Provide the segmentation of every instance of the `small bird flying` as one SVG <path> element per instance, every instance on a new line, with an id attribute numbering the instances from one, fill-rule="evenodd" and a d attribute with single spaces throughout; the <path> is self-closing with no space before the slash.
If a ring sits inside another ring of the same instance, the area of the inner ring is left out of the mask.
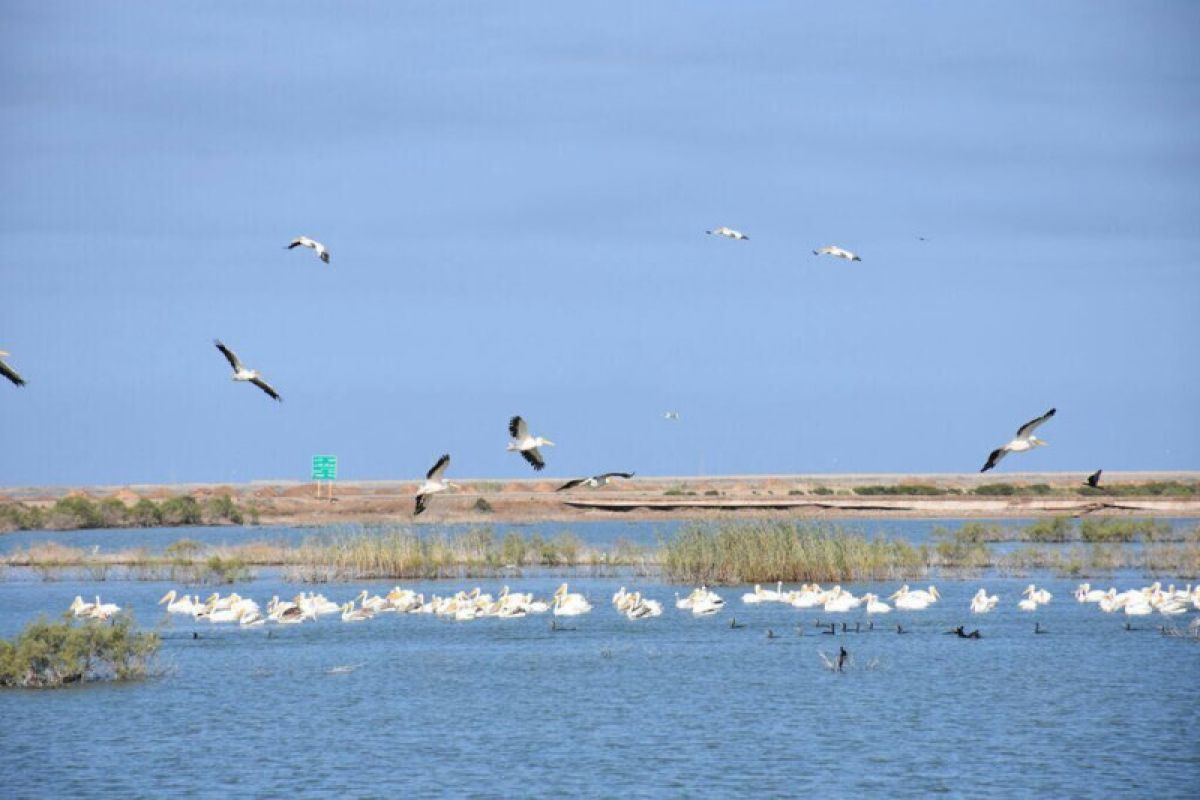
<path id="1" fill-rule="evenodd" d="M 286 249 L 293 249 L 296 247 L 301 246 L 313 249 L 322 261 L 327 264 L 330 263 L 330 256 L 329 252 L 324 245 L 317 241 L 306 236 L 299 236 L 290 242 Z"/>
<path id="2" fill-rule="evenodd" d="M 680 415 L 678 411 L 666 411 L 663 416 L 664 419 L 670 421 L 680 421 Z"/>
<path id="3" fill-rule="evenodd" d="M 2 359 L 10 354 L 4 351 L 0 351 L 0 374 L 13 383 L 17 387 L 23 386 L 27 383 L 16 371 Z"/>
<path id="4" fill-rule="evenodd" d="M 414 516 L 421 514 L 426 509 L 429 496 L 453 488 L 458 488 L 458 485 L 444 479 L 444 474 L 450 462 L 450 454 L 443 454 L 427 473 L 425 482 L 419 488 L 416 494 Z"/>
<path id="5" fill-rule="evenodd" d="M 543 470 L 545 463 L 538 448 L 542 446 L 554 446 L 555 443 L 540 436 L 534 437 L 530 435 L 526 421 L 521 416 L 513 416 L 509 424 L 509 432 L 513 439 L 507 446 L 507 451 L 516 451 L 537 471 Z"/>
<path id="6" fill-rule="evenodd" d="M 830 245 L 812 251 L 813 254 L 818 256 L 823 255 L 828 255 L 852 261 L 863 261 L 860 257 L 854 253 L 834 245 Z"/>
<path id="7" fill-rule="evenodd" d="M 1034 431 L 1042 424 L 1055 415 L 1056 409 L 1052 408 L 1047 412 L 1039 417 L 1029 421 L 1020 427 L 1012 440 L 1003 446 L 993 451 L 980 471 L 985 472 L 993 468 L 1007 454 L 1027 451 L 1039 446 L 1045 446 L 1049 444 L 1034 435 Z"/>
<path id="8" fill-rule="evenodd" d="M 725 226 L 722 226 L 711 230 L 707 230 L 706 233 L 712 235 L 718 235 L 735 240 L 750 241 L 748 236 L 739 231 Z"/>
<path id="9" fill-rule="evenodd" d="M 558 491 L 564 491 L 584 484 L 590 488 L 597 488 L 601 486 L 606 486 L 610 483 L 612 478 L 631 479 L 635 473 L 615 472 L 610 472 L 589 477 L 576 479 L 566 482 L 555 490 Z"/>
<path id="10" fill-rule="evenodd" d="M 214 340 L 214 344 L 229 362 L 234 372 L 232 380 L 242 382 L 249 382 L 255 385 L 273 399 L 277 401 L 282 401 L 281 397 L 274 388 L 264 381 L 258 371 L 249 369 L 243 366 L 236 354 L 219 340 Z"/>
<path id="11" fill-rule="evenodd" d="M 1092 488 L 1099 488 L 1099 484 L 1102 472 L 1103 470 L 1099 469 L 1087 477 L 1085 484 Z"/>

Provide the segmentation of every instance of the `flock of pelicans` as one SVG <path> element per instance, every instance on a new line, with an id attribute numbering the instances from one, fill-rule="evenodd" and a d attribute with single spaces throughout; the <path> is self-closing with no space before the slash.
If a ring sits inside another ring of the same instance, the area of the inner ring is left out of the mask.
<path id="1" fill-rule="evenodd" d="M 551 440 L 530 434 L 527 422 L 520 416 L 510 418 L 508 430 L 511 438 L 507 451 L 519 453 L 537 472 L 546 465 L 540 448 L 555 445 Z M 991 452 L 981 471 L 985 472 L 995 467 L 1002 458 L 1011 453 L 1026 452 L 1047 443 L 1033 434 L 1035 430 L 1055 414 L 1056 410 L 1052 407 L 1048 412 L 1022 425 L 1012 440 Z M 416 494 L 414 516 L 426 511 L 430 496 L 460 487 L 444 478 L 450 462 L 450 455 L 440 457 L 427 473 Z M 213 343 L 232 368 L 232 381 L 253 384 L 273 400 L 282 401 L 282 396 L 257 370 L 246 367 L 234 351 L 218 339 Z M 605 485 L 614 477 L 630 478 L 633 472 L 609 472 L 568 482 L 559 487 L 559 492 L 582 485 L 592 488 Z M 321 242 L 306 236 L 299 236 L 286 245 L 286 249 L 309 248 L 323 263 L 330 264 L 330 252 Z M 863 260 L 856 254 L 833 244 L 812 251 L 815 256 L 826 255 L 855 263 Z M 0 373 L 17 387 L 26 383 L 20 374 L 3 360 L 7 353 L 0 350 Z M 749 237 L 740 231 L 722 225 L 705 233 L 738 241 L 748 241 Z M 1099 470 L 1088 479 L 1089 485 L 1096 487 L 1100 475 Z M 669 420 L 679 420 L 679 412 L 667 411 L 664 417 Z"/>
<path id="2" fill-rule="evenodd" d="M 463 622 L 490 617 L 517 618 L 550 612 L 555 616 L 576 616 L 590 613 L 594 607 L 582 593 L 571 592 L 565 582 L 547 599 L 538 599 L 531 593 L 511 592 L 506 585 L 498 596 L 483 592 L 480 587 L 446 596 L 430 596 L 397 586 L 385 595 L 371 595 L 365 589 L 348 602 L 338 603 L 318 593 L 299 593 L 289 601 L 273 596 L 264 609 L 257 601 L 233 593 L 223 596 L 215 592 L 205 599 L 171 590 L 159 601 L 169 614 L 185 615 L 199 621 L 256 626 L 267 623 L 298 624 L 335 614 L 345 622 L 361 622 L 383 613 L 428 614 Z M 1159 614 L 1173 616 L 1200 609 L 1200 586 L 1179 589 L 1156 582 L 1148 586 L 1119 592 L 1116 588 L 1094 589 L 1084 582 L 1073 593 L 1078 603 L 1093 603 L 1106 613 L 1122 612 L 1132 617 Z M 857 596 L 838 585 L 826 590 L 815 584 L 804 584 L 798 589 L 785 591 L 781 582 L 772 590 L 759 585 L 741 597 L 743 604 L 781 603 L 799 609 L 819 609 L 827 613 L 845 613 L 859 608 L 869 615 L 890 613 L 894 608 L 871 592 Z M 662 616 L 663 604 L 622 586 L 610 599 L 616 611 L 631 620 Z M 682 597 L 676 592 L 675 607 L 697 616 L 714 615 L 725 607 L 724 599 L 704 585 Z M 898 611 L 922 611 L 942 600 L 938 588 L 911 589 L 906 584 L 889 596 Z M 117 604 L 85 601 L 78 595 L 67 610 L 76 618 L 106 620 L 121 611 Z M 1016 606 L 1022 611 L 1034 611 L 1052 601 L 1051 593 L 1030 583 Z M 981 587 L 970 601 L 970 612 L 978 614 L 990 613 L 1000 601 Z"/>

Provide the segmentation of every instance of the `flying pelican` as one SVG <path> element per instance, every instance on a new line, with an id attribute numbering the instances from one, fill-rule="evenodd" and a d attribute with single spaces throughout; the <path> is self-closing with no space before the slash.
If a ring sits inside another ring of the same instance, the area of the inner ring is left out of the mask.
<path id="1" fill-rule="evenodd" d="M 513 439 L 507 446 L 507 451 L 516 451 L 538 471 L 544 469 L 545 463 L 538 449 L 541 446 L 554 446 L 555 443 L 540 436 L 532 437 L 529 433 L 527 423 L 519 416 L 513 416 L 509 424 L 509 432 Z"/>
<path id="2" fill-rule="evenodd" d="M 1099 482 L 1103 470 L 1099 469 L 1087 477 L 1085 484 L 1092 488 L 1099 488 Z"/>
<path id="3" fill-rule="evenodd" d="M 735 240 L 749 241 L 749 237 L 741 232 L 725 226 L 721 226 L 712 230 L 706 230 L 707 234 L 723 236 Z"/>
<path id="4" fill-rule="evenodd" d="M 586 478 L 581 478 L 572 480 L 565 483 L 556 489 L 556 491 L 562 491 L 570 489 L 577 486 L 586 484 L 590 488 L 596 488 L 608 485 L 613 477 L 617 477 L 625 479 L 633 478 L 635 473 L 615 472 L 609 472 Z"/>
<path id="5" fill-rule="evenodd" d="M 861 261 L 862 259 L 854 253 L 834 245 L 830 245 L 811 251 L 815 255 L 828 255 L 852 261 Z"/>
<path id="6" fill-rule="evenodd" d="M 414 516 L 421 514 L 426 508 L 429 495 L 445 491 L 451 488 L 457 488 L 457 485 L 442 478 L 450 461 L 450 454 L 444 454 L 427 473 L 425 482 L 419 488 L 416 495 Z"/>
<path id="7" fill-rule="evenodd" d="M 285 249 L 292 249 L 298 246 L 307 247 L 313 249 L 323 262 L 328 264 L 330 261 L 330 254 L 324 245 L 306 236 L 300 236 L 290 242 Z"/>
<path id="8" fill-rule="evenodd" d="M 666 411 L 663 416 L 664 419 L 670 421 L 680 421 L 680 415 L 678 411 Z"/>
<path id="9" fill-rule="evenodd" d="M 1052 408 L 1045 414 L 1026 423 L 1019 428 L 1014 439 L 991 453 L 986 463 L 980 471 L 985 472 L 995 467 L 1004 456 L 1011 452 L 1021 452 L 1033 449 L 1034 447 L 1047 445 L 1048 443 L 1036 437 L 1033 432 L 1056 413 L 1056 409 Z"/>
<path id="10" fill-rule="evenodd" d="M 273 399 L 277 401 L 283 400 L 276 390 L 263 380 L 257 370 L 251 370 L 244 367 L 234 352 L 227 347 L 219 340 L 214 340 L 215 346 L 227 359 L 234 371 L 232 380 L 253 383 Z"/>
<path id="11" fill-rule="evenodd" d="M 25 380 L 2 359 L 10 354 L 5 351 L 0 351 L 0 375 L 2 375 L 18 387 L 25 385 Z"/>

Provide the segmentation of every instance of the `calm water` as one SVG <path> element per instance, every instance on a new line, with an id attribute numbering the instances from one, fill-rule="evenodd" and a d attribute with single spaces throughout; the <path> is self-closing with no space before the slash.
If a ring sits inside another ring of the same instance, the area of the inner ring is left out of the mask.
<path id="1" fill-rule="evenodd" d="M 926 612 L 897 612 L 876 620 L 876 632 L 821 635 L 813 624 L 834 615 L 775 604 L 743 606 L 740 586 L 721 589 L 728 606 L 717 616 L 697 619 L 668 603 L 682 587 L 635 580 L 572 580 L 597 606 L 590 615 L 560 621 L 576 630 L 551 633 L 548 616 L 457 623 L 424 616 L 388 614 L 355 626 L 327 618 L 316 624 L 242 630 L 163 615 L 155 602 L 171 586 L 154 583 L 0 582 L 0 635 L 9 636 L 40 613 L 58 613 L 78 593 L 129 605 L 143 625 L 162 625 L 164 678 L 133 685 L 0 693 L 0 796 L 455 796 L 488 797 L 579 795 L 625 797 L 826 795 L 900 796 L 1195 797 L 1200 775 L 1200 644 L 1157 634 L 1161 616 L 1127 621 L 1071 599 L 1072 582 L 1036 577 L 1055 594 L 1054 602 L 1031 616 L 1014 607 L 1026 580 L 987 577 L 968 581 L 936 581 L 945 598 Z M 612 610 L 609 599 L 620 583 L 635 586 L 668 606 L 661 618 L 630 623 Z M 232 589 L 261 600 L 310 588 L 266 577 Z M 999 610 L 978 618 L 966 613 L 969 596 L 982 584 L 1002 596 Z M 317 586 L 334 600 L 348 599 L 362 589 L 384 593 L 388 581 Z M 835 654 L 840 644 L 850 650 L 856 666 L 842 675 L 824 670 L 818 651 Z M 514 588 L 549 595 L 558 580 L 538 577 L 513 580 Z M 446 594 L 474 582 L 403 582 L 417 590 Z M 958 624 L 981 628 L 984 639 L 967 642 L 941 632 Z M 1126 574 L 1113 580 L 1119 587 L 1140 586 L 1146 581 Z M 867 618 L 857 611 L 835 617 L 853 624 Z M 852 585 L 854 593 L 896 586 Z M 358 667 L 349 673 L 329 673 L 342 664 Z M 1051 633 L 1032 635 L 1035 619 Z M 897 636 L 896 622 L 913 632 Z"/>

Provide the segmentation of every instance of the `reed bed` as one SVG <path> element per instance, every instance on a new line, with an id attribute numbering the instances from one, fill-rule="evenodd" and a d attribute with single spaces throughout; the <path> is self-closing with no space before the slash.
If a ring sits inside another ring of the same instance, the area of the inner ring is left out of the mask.
<path id="1" fill-rule="evenodd" d="M 825 582 L 886 579 L 900 576 L 913 577 L 926 574 L 930 563 L 927 548 L 917 548 L 902 540 L 868 540 L 860 533 L 832 526 L 803 524 L 785 521 L 757 521 L 745 523 L 696 524 L 685 527 L 664 547 L 663 566 L 666 576 L 675 581 L 714 584 L 788 582 Z"/>

